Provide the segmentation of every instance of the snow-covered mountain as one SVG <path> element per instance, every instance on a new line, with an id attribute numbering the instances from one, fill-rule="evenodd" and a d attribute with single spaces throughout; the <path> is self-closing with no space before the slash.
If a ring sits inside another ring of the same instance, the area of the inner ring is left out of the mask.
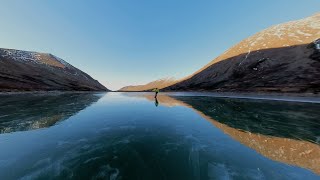
<path id="1" fill-rule="evenodd" d="M 6 49 L 0 48 L 0 91 L 21 91 L 44 90 L 86 91 L 104 91 L 108 89 L 106 88 L 87 74 L 69 64 L 65 61 L 51 54 L 34 52 L 11 49 Z"/>
<path id="2" fill-rule="evenodd" d="M 202 68 L 190 76 L 185 78 L 180 82 L 169 87 L 165 90 L 203 90 L 226 91 L 265 91 L 288 92 L 320 92 L 320 54 L 319 45 L 320 41 L 316 41 L 320 36 L 320 13 L 307 18 L 276 25 L 262 31 L 242 41 L 238 44 L 234 46 Z"/>
<path id="3" fill-rule="evenodd" d="M 119 91 L 146 91 L 151 90 L 155 88 L 157 88 L 161 89 L 167 87 L 176 83 L 179 82 L 177 79 L 171 77 L 169 78 L 164 78 L 159 80 L 153 81 L 144 85 L 131 86 L 127 86 L 120 89 Z"/>

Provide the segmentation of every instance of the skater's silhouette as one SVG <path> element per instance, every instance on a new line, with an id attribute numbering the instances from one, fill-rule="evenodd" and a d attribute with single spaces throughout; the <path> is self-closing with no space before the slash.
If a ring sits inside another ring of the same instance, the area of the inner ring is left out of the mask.
<path id="1" fill-rule="evenodd" d="M 156 88 L 151 91 L 155 92 L 155 97 L 153 98 L 157 98 L 157 96 L 160 91 L 158 88 Z"/>

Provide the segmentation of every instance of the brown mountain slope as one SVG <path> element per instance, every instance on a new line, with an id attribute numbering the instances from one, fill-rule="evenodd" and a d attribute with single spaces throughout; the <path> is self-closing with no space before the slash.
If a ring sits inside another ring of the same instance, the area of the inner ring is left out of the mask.
<path id="1" fill-rule="evenodd" d="M 55 56 L 50 54 L 8 49 L 4 49 L 0 48 L 0 91 L 49 91 L 53 90 L 68 91 L 108 91 L 108 89 L 106 88 L 87 74 L 69 64 L 63 60 Z"/>
<path id="2" fill-rule="evenodd" d="M 165 78 L 163 79 L 157 80 L 144 85 L 131 86 L 127 86 L 120 89 L 119 91 L 145 91 L 150 90 L 155 88 L 159 88 L 161 89 L 167 87 L 176 83 L 179 82 L 179 81 L 173 78 Z"/>
<path id="3" fill-rule="evenodd" d="M 252 36 L 244 40 L 230 49 L 201 69 L 192 75 L 186 78 L 182 81 L 164 89 L 173 91 L 182 90 L 202 90 L 225 91 L 237 91 L 268 92 L 272 91 L 281 92 L 320 92 L 320 61 L 319 52 L 313 42 L 320 38 L 320 13 L 311 17 L 274 26 Z"/>

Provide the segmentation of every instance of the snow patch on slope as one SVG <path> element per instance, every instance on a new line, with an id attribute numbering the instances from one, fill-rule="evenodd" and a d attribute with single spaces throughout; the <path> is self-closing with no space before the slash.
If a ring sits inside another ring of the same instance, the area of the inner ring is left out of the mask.
<path id="1" fill-rule="evenodd" d="M 45 53 L 41 53 L 29 51 L 18 50 L 12 49 L 8 49 L 0 48 L 0 57 L 0 61 L 2 58 L 5 59 L 11 60 L 23 63 L 30 63 L 45 66 L 49 69 L 53 71 L 58 71 L 59 69 L 63 71 L 64 73 L 75 76 L 79 76 L 85 78 L 86 80 L 90 80 L 92 78 L 84 73 L 83 73 L 73 66 L 62 59 L 58 57 L 51 54 Z"/>

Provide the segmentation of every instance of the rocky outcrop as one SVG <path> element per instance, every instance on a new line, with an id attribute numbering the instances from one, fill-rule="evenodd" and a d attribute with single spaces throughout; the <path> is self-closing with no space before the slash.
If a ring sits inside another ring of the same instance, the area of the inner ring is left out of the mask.
<path id="1" fill-rule="evenodd" d="M 69 64 L 63 60 L 51 54 L 33 52 L 10 49 L 4 49 L 0 48 L 0 91 L 50 91 L 54 90 L 63 91 L 107 91 L 109 90 L 87 74 Z"/>
<path id="2" fill-rule="evenodd" d="M 318 39 L 309 45 L 309 48 L 313 49 L 313 52 L 310 56 L 311 59 L 316 60 L 320 62 L 320 39 Z"/>
<path id="3" fill-rule="evenodd" d="M 254 35 L 254 36 L 244 40 L 227 51 L 194 74 L 175 84 L 166 88 L 167 91 L 195 91 L 204 90 L 208 91 L 255 92 L 286 92 L 303 93 L 305 92 L 316 93 L 320 92 L 320 63 L 318 60 L 317 44 L 312 48 L 308 48 L 312 42 L 320 38 L 320 13 L 311 17 L 274 26 Z"/>

